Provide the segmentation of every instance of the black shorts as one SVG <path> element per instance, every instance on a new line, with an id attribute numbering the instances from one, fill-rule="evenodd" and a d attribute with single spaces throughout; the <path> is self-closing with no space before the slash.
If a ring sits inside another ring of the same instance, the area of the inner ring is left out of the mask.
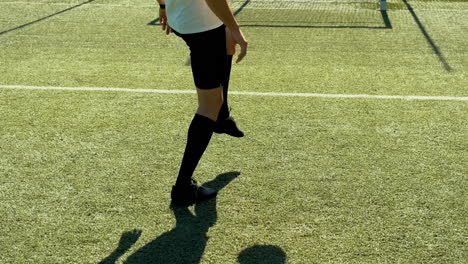
<path id="1" fill-rule="evenodd" d="M 225 26 L 223 25 L 215 29 L 203 32 L 191 34 L 181 34 L 174 31 L 175 34 L 183 39 L 190 49 L 191 65 L 195 86 L 200 89 L 212 89 L 220 87 L 229 71 L 227 56 L 226 43 Z"/>

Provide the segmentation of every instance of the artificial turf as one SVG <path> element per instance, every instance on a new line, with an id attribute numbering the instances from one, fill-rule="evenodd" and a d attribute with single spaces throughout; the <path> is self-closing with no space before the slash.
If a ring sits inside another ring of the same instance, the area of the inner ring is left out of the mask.
<path id="1" fill-rule="evenodd" d="M 466 263 L 467 199 L 468 105 L 466 101 L 438 101 L 278 97 L 231 95 L 230 100 L 234 116 L 248 136 L 240 140 L 221 135 L 214 136 L 195 174 L 197 181 L 222 189 L 217 199 L 188 209 L 170 208 L 170 190 L 175 179 L 185 143 L 186 131 L 196 105 L 195 94 L 169 94 L 98 91 L 21 90 L 1 88 L 0 94 L 0 183 L 1 263 L 284 263 Z M 231 89 L 238 91 L 346 94 L 468 96 L 466 27 L 468 4 L 461 1 L 389 1 L 388 14 L 392 28 L 386 28 L 379 11 L 362 6 L 331 8 L 340 19 L 336 24 L 318 8 L 309 12 L 323 18 L 309 22 L 308 27 L 243 27 L 251 46 L 247 58 L 233 68 Z M 164 36 L 159 28 L 147 24 L 156 18 L 157 9 L 148 1 L 91 1 L 78 7 L 80 1 L 42 1 L 33 3 L 0 1 L 0 85 L 22 85 L 68 87 L 113 87 L 184 90 L 193 88 L 185 43 L 174 36 Z M 249 21 L 242 12 L 237 15 L 245 25 Z"/>

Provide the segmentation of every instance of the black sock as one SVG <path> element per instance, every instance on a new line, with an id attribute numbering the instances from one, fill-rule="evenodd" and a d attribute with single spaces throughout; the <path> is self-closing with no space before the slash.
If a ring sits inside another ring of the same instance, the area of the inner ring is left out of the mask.
<path id="1" fill-rule="evenodd" d="M 208 145 L 212 136 L 215 122 L 207 117 L 197 114 L 195 114 L 194 118 L 193 118 L 188 130 L 187 142 L 181 165 L 176 183 L 178 186 L 190 184 L 193 173 L 197 165 Z"/>
<path id="2" fill-rule="evenodd" d="M 227 63 L 226 67 L 226 71 L 224 77 L 224 81 L 222 82 L 223 90 L 223 96 L 224 100 L 220 110 L 220 112 L 218 116 L 218 121 L 223 120 L 229 117 L 228 98 L 228 92 L 230 77 L 232 63 L 233 55 L 227 55 L 227 59 L 226 63 Z"/>

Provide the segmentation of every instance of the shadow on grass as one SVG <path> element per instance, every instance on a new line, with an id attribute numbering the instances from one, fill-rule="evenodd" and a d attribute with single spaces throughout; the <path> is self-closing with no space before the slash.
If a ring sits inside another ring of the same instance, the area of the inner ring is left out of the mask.
<path id="1" fill-rule="evenodd" d="M 62 10 L 44 17 L 38 19 L 24 24 L 7 30 L 0 32 L 0 36 L 1 35 L 17 30 L 18 30 L 23 28 L 37 23 L 58 15 L 62 14 L 71 10 L 79 7 L 83 5 L 88 4 L 97 0 L 89 0 L 84 2 L 83 2 L 68 8 Z"/>
<path id="2" fill-rule="evenodd" d="M 137 264 L 146 263 L 199 263 L 207 244 L 208 238 L 206 235 L 210 227 L 215 226 L 217 219 L 216 198 L 195 205 L 195 215 L 187 208 L 182 207 L 170 206 L 176 219 L 176 224 L 175 228 L 161 235 L 138 250 L 127 258 L 123 263 L 139 263 Z M 99 263 L 102 264 L 108 264 L 115 263 L 137 241 L 141 234 L 141 230 L 135 230 L 123 233 L 118 246 L 111 254 Z M 217 190 L 221 190 L 233 180 L 241 174 L 238 172 L 230 172 L 219 175 L 213 180 L 203 185 Z"/>
<path id="3" fill-rule="evenodd" d="M 403 0 L 403 4 L 404 3 L 411 14 L 415 22 L 418 26 L 421 32 L 425 38 L 427 42 L 433 51 L 433 52 L 438 58 L 440 62 L 444 68 L 447 72 L 452 72 L 453 68 L 451 67 L 440 49 L 430 35 L 412 7 L 407 0 Z"/>
<path id="4" fill-rule="evenodd" d="M 244 250 L 239 254 L 238 259 L 238 264 L 283 264 L 287 263 L 287 258 L 285 252 L 279 247 L 271 245 L 255 245 Z"/>

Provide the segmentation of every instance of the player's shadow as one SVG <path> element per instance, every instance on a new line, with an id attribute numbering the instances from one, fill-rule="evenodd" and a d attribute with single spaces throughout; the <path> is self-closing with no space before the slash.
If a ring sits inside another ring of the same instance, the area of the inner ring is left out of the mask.
<path id="1" fill-rule="evenodd" d="M 287 257 L 285 252 L 279 247 L 271 245 L 256 245 L 243 250 L 238 257 L 238 264 L 287 264 Z"/>
<path id="2" fill-rule="evenodd" d="M 169 206 L 176 219 L 176 226 L 171 230 L 161 235 L 138 250 L 128 257 L 123 263 L 131 264 L 152 263 L 184 263 L 199 263 L 207 244 L 208 238 L 206 234 L 211 226 L 215 225 L 217 218 L 216 204 L 217 200 L 215 198 L 195 205 L 195 215 L 186 207 Z M 121 241 L 118 248 L 100 263 L 105 264 L 115 263 L 131 246 L 130 243 L 134 244 L 142 232 L 137 230 L 135 231 L 125 232 L 122 236 Z M 213 180 L 203 185 L 218 190 L 222 189 L 233 180 L 241 174 L 238 172 L 230 172 L 219 175 Z"/>

